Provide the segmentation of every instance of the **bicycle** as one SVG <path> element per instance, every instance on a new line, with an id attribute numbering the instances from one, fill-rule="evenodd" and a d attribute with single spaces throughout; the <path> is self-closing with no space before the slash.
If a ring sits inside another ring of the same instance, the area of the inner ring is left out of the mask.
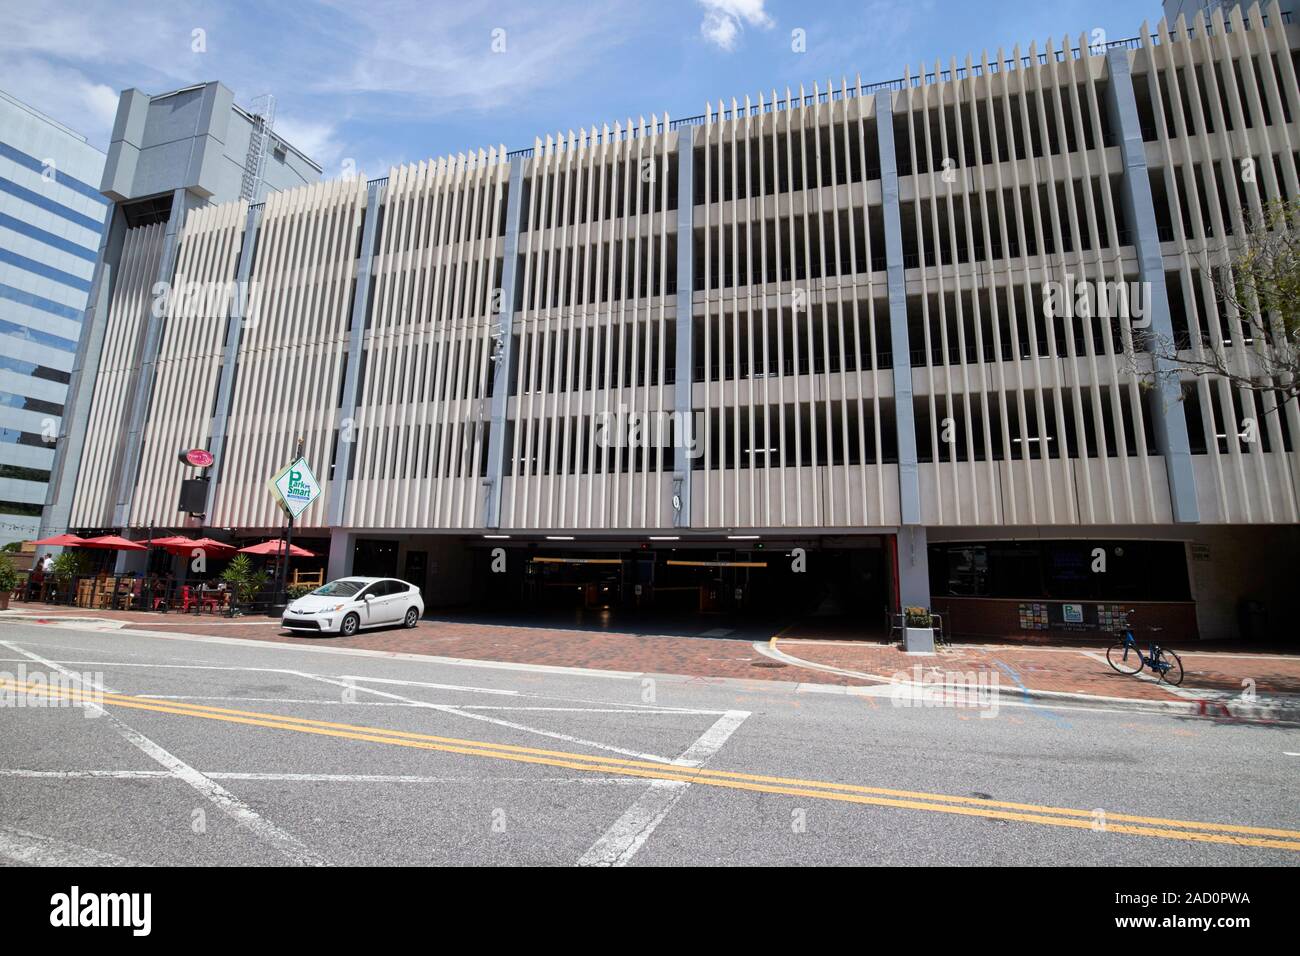
<path id="1" fill-rule="evenodd" d="M 1134 637 L 1132 627 L 1128 625 L 1126 616 L 1122 639 L 1107 649 L 1107 659 L 1111 667 L 1119 673 L 1129 676 L 1136 676 L 1145 666 L 1167 683 L 1176 686 L 1181 685 L 1184 675 L 1183 665 L 1177 654 L 1152 640 L 1149 644 L 1147 653 L 1143 654 Z M 1157 635 L 1162 629 L 1158 626 L 1149 626 L 1148 630 Z"/>

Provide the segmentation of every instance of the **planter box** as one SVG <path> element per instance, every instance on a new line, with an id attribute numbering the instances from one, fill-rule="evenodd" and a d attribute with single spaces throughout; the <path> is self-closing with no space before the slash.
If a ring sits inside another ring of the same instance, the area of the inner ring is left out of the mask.
<path id="1" fill-rule="evenodd" d="M 904 651 L 914 653 L 934 653 L 935 649 L 933 628 L 921 628 L 905 627 L 903 631 Z"/>

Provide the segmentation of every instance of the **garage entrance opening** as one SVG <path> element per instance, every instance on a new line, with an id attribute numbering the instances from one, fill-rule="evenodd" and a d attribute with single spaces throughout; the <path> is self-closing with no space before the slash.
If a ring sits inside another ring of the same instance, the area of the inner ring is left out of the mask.
<path id="1" fill-rule="evenodd" d="M 773 541 L 746 548 L 707 546 L 601 548 L 597 545 L 558 547 L 542 543 L 501 545 L 490 542 L 470 544 L 474 573 L 474 602 L 466 611 L 478 619 L 486 616 L 546 624 L 670 634 L 695 634 L 764 639 L 784 630 L 789 636 L 860 637 L 882 634 L 892 593 L 891 576 L 880 539 L 866 537 L 859 546 L 829 548 Z"/>
<path id="2" fill-rule="evenodd" d="M 356 542 L 353 560 L 353 574 L 357 576 L 397 577 L 399 543 L 394 540 L 359 538 Z"/>

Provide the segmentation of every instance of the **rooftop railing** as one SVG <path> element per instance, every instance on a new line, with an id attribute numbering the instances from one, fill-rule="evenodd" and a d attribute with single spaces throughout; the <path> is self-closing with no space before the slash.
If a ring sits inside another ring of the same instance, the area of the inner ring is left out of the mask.
<path id="1" fill-rule="evenodd" d="M 991 62 L 986 69 L 983 63 L 941 70 L 850 87 L 820 91 L 800 97 L 777 99 L 734 109 L 721 108 L 711 116 L 716 121 L 731 120 L 870 95 L 882 91 L 896 92 L 908 88 L 993 74 L 1097 55 L 1112 49 L 1140 49 L 1143 45 L 1142 37 L 1130 37 L 1089 46 L 1065 48 Z M 646 124 L 646 133 L 652 135 L 691 126 L 703 125 L 711 114 L 698 114 L 672 120 L 666 124 L 661 120 Z M 641 125 L 618 129 L 611 137 L 613 141 L 624 141 L 641 135 Z M 506 160 L 535 156 L 535 146 L 507 151 Z M 1284 23 L 1292 23 L 1292 13 L 1288 9 L 1281 14 Z M 1206 35 L 1214 35 L 1213 23 L 1206 21 Z M 1196 38 L 1196 29 L 1188 27 L 1186 31 L 1188 38 Z M 1150 40 L 1153 45 L 1160 45 L 1159 34 L 1152 34 Z M 1263 25 L 1268 27 L 1269 15 L 1261 13 Z M 1225 21 L 1226 32 L 1232 32 L 1231 22 Z M 387 177 L 369 182 L 383 182 Z"/>

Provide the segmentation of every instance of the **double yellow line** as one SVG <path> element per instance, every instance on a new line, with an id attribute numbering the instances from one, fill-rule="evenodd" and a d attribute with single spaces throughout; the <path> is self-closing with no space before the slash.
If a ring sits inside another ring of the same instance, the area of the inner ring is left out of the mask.
<path id="1" fill-rule="evenodd" d="M 50 698 L 214 720 L 273 729 L 599 773 L 867 805 L 911 809 L 965 816 L 1205 843 L 1300 851 L 1300 831 L 1153 817 L 1041 805 L 682 766 L 631 759 L 607 757 L 316 720 L 113 693 L 87 692 L 0 679 L 0 689 L 39 694 Z"/>

